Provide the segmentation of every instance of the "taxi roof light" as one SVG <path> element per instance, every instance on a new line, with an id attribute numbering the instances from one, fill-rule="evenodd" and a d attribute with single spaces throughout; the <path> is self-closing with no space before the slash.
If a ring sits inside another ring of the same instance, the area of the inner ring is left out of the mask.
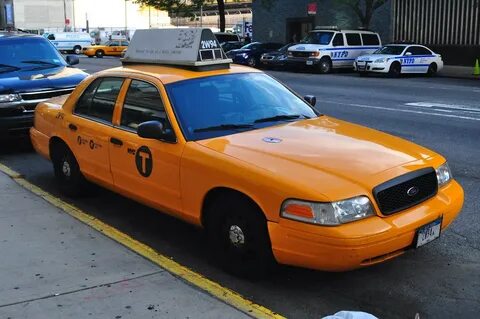
<path id="1" fill-rule="evenodd" d="M 137 30 L 134 35 L 126 52 L 125 56 L 122 60 L 122 64 L 152 64 L 171 65 L 192 68 L 199 71 L 228 68 L 233 61 L 228 58 L 211 30 L 206 28 L 172 28 L 170 29 L 153 29 Z"/>

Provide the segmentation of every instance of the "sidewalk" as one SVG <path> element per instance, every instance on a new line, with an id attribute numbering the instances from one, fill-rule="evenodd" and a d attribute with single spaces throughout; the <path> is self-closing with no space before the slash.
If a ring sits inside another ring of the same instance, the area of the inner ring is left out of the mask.
<path id="1" fill-rule="evenodd" d="M 456 78 L 465 79 L 473 79 L 480 80 L 480 76 L 474 76 L 473 73 L 473 64 L 472 67 L 460 66 L 445 65 L 443 69 L 437 73 L 439 78 L 440 77 Z"/>
<path id="2" fill-rule="evenodd" d="M 21 187 L 9 177 L 0 172 L 0 318 L 117 318 L 248 318 L 245 314 L 234 308 L 176 278 L 163 269 L 72 217 Z"/>

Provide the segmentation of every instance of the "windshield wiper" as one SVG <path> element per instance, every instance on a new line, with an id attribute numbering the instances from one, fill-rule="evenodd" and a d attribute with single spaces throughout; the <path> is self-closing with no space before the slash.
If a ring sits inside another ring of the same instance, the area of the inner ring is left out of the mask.
<path id="1" fill-rule="evenodd" d="M 194 132 L 205 132 L 209 131 L 228 130 L 232 130 L 239 129 L 250 128 L 254 126 L 251 124 L 222 124 L 220 125 L 212 126 L 203 128 L 195 129 Z"/>
<path id="2" fill-rule="evenodd" d="M 296 114 L 293 114 L 289 115 L 278 115 L 276 116 L 263 118 L 255 120 L 254 123 L 270 122 L 274 121 L 289 120 L 293 119 L 297 119 L 301 117 L 306 118 L 304 119 L 309 119 L 310 117 L 308 116 Z"/>
<path id="3" fill-rule="evenodd" d="M 37 64 L 46 65 L 58 66 L 62 66 L 61 64 L 53 63 L 54 62 L 49 62 L 38 60 L 30 60 L 26 61 L 21 61 L 21 63 Z"/>
<path id="4" fill-rule="evenodd" d="M 0 68 L 6 68 L 10 70 L 4 70 L 0 71 L 0 73 L 3 73 L 11 71 L 10 69 L 16 70 L 20 70 L 20 68 L 16 66 L 4 64 L 0 64 Z"/>

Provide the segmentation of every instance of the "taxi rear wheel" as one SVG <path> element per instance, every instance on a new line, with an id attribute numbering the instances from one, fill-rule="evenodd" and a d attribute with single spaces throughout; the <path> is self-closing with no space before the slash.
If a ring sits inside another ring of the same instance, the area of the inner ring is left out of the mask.
<path id="1" fill-rule="evenodd" d="M 96 51 L 95 56 L 98 58 L 103 58 L 104 54 L 105 53 L 101 50 L 97 50 L 99 51 Z"/>
<path id="2" fill-rule="evenodd" d="M 78 163 L 73 154 L 65 144 L 57 144 L 53 146 L 51 155 L 56 179 L 61 191 L 69 196 L 76 196 L 81 195 L 87 190 L 87 182 L 80 170 Z"/>
<path id="3" fill-rule="evenodd" d="M 265 275 L 268 271 L 275 264 L 268 233 L 266 220 L 263 214 L 255 204 L 239 195 L 233 194 L 221 198 L 213 203 L 209 209 L 209 213 L 206 221 L 206 225 L 210 246 L 217 262 L 228 272 L 241 277 L 253 278 L 257 278 Z"/>

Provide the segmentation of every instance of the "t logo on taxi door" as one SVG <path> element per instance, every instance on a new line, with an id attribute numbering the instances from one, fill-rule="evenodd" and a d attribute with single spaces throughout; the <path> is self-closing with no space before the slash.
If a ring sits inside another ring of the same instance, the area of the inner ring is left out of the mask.
<path id="1" fill-rule="evenodd" d="M 146 146 L 141 146 L 137 151 L 135 155 L 135 160 L 137 169 L 140 174 L 144 177 L 149 177 L 151 174 L 153 167 L 153 159 L 152 154 L 148 147 Z"/>

